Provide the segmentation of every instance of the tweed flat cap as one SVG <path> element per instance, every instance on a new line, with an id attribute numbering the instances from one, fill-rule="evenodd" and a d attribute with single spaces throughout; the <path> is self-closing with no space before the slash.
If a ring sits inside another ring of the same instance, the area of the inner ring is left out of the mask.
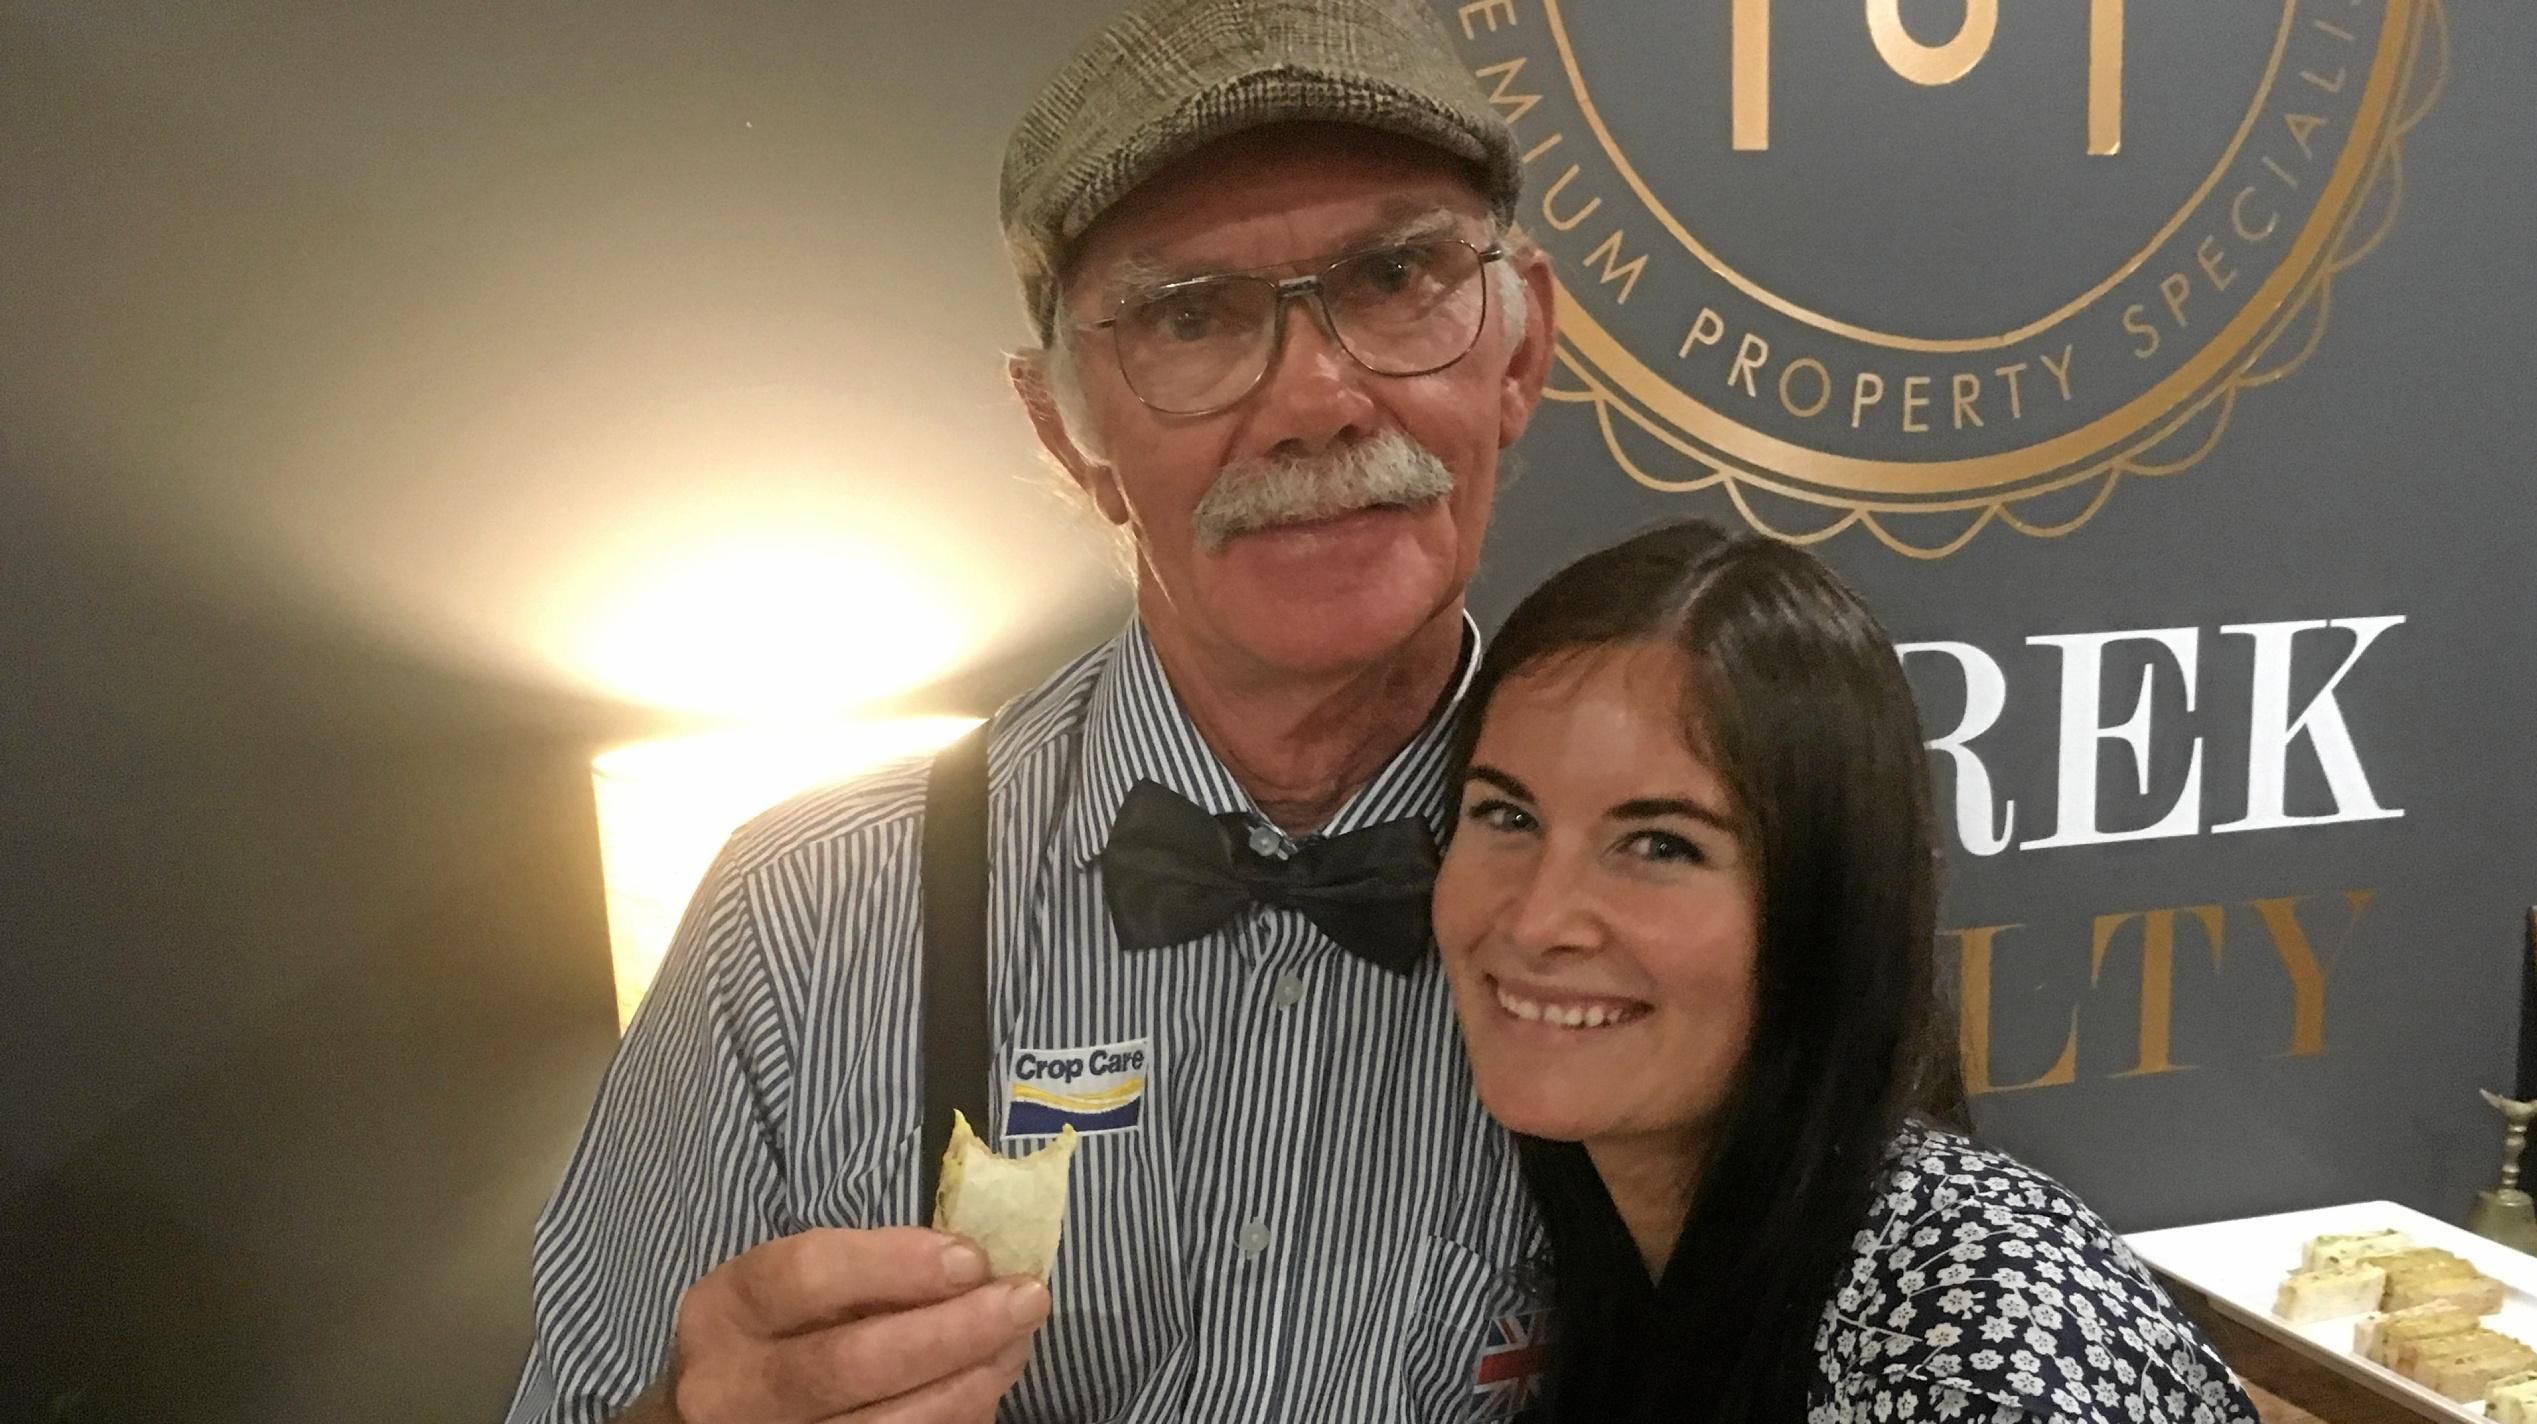
<path id="1" fill-rule="evenodd" d="M 1520 192 L 1521 171 L 1511 130 L 1484 97 L 1434 16 L 1420 0 L 1138 0 L 1122 11 L 1049 81 L 1009 139 L 1002 170 L 1000 219 L 1039 339 L 1049 341 L 1064 252 L 1111 206 L 1166 165 L 1213 140 L 1254 127 L 1293 120 L 1356 124 L 1422 141 L 1474 163 L 1498 218 L 1511 221 Z"/>

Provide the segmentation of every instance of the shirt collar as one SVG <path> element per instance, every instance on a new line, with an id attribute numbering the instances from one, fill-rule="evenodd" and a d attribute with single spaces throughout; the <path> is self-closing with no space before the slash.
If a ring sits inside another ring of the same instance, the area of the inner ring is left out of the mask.
<path id="1" fill-rule="evenodd" d="M 1111 642 L 1088 707 L 1072 799 L 1064 814 L 1068 853 L 1078 865 L 1099 856 L 1128 790 L 1139 780 L 1153 780 L 1212 813 L 1260 814 L 1251 798 L 1202 738 L 1174 690 L 1141 620 L 1136 620 Z M 1481 637 L 1476 623 L 1466 610 L 1459 662 L 1447 695 L 1415 737 L 1346 802 L 1320 834 L 1333 836 L 1405 816 L 1421 816 L 1441 840 L 1447 814 L 1444 780 L 1454 718 L 1478 666 Z"/>

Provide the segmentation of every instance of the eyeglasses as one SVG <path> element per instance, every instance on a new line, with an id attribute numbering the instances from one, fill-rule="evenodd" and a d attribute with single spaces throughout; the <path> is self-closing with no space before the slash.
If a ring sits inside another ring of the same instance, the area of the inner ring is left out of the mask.
<path id="1" fill-rule="evenodd" d="M 1122 376 L 1141 402 L 1160 413 L 1192 417 L 1221 411 L 1242 400 L 1261 382 L 1283 349 L 1286 304 L 1309 299 L 1324 328 L 1356 364 L 1374 374 L 1399 378 L 1429 374 L 1455 364 L 1472 350 L 1487 319 L 1489 283 L 1477 280 L 1483 267 L 1505 256 L 1501 244 L 1480 248 L 1459 239 L 1437 238 L 1394 243 L 1341 256 L 1317 272 L 1281 279 L 1246 273 L 1215 274 L 1170 283 L 1123 297 L 1113 316 L 1080 329 L 1109 331 Z"/>

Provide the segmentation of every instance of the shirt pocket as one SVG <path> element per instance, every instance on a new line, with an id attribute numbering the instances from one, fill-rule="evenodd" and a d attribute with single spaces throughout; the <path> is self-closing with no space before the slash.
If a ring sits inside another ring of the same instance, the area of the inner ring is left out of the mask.
<path id="1" fill-rule="evenodd" d="M 1546 1293 L 1530 1263 L 1500 1262 L 1451 1236 L 1431 1235 L 1423 1241 L 1408 1342 L 1406 1380 L 1410 1418 L 1421 1421 L 1511 1420 L 1535 1398 L 1545 1357 Z"/>

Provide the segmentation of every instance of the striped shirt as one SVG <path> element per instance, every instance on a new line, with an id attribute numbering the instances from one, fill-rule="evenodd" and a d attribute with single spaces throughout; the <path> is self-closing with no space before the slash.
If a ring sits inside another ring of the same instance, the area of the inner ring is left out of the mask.
<path id="1" fill-rule="evenodd" d="M 1264 817 L 1196 732 L 1139 624 L 1000 711 L 990 733 L 990 1000 L 996 1125 L 1044 1132 L 1051 1101 L 1133 1124 L 1084 1136 L 1076 1157 L 1051 1312 L 1002 1420 L 1454 1420 L 1489 1417 L 1514 1404 L 1527 1318 L 1539 1305 L 1539 1234 L 1506 1137 L 1478 1107 L 1435 956 L 1399 976 L 1344 953 L 1296 912 L 1257 907 L 1196 943 L 1131 954 L 1116 943 L 1096 864 L 1119 804 L 1139 778 L 1158 782 L 1209 810 Z M 598 1421 L 633 1397 L 664 1366 L 679 1293 L 716 1264 L 761 1242 L 813 1227 L 919 1223 L 919 847 L 927 766 L 920 761 L 795 800 L 742 828 L 716 862 L 601 1088 L 591 1120 L 535 1236 L 536 1336 L 512 1424 Z M 1415 814 L 1443 830 L 1449 719 L 1440 715 L 1345 804 L 1326 835 Z M 1078 1101 L 1052 1089 L 1037 1065 L 1095 1045 L 1144 1054 L 1141 1073 Z M 1467 626 L 1458 700 L 1478 641 Z"/>

